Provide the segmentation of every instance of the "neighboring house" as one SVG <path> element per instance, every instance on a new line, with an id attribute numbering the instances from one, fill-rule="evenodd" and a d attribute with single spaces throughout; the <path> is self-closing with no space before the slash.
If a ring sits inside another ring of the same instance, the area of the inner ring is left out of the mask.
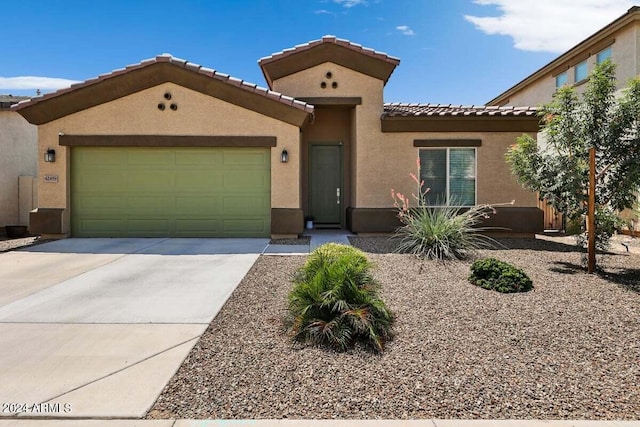
<path id="1" fill-rule="evenodd" d="M 39 128 L 39 209 L 31 214 L 31 227 L 41 233 L 62 236 L 290 236 L 303 233 L 304 216 L 312 216 L 319 227 L 342 227 L 357 233 L 391 232 L 398 226 L 390 189 L 410 194 L 416 190 L 408 174 L 416 171 L 418 157 L 432 203 L 452 196 L 466 205 L 515 201 L 512 206 L 501 207 L 488 224 L 509 227 L 513 232 L 530 233 L 542 230 L 542 216 L 534 193 L 521 189 L 502 158 L 508 147 L 523 132 L 535 135 L 539 127 L 535 109 L 415 104 L 383 104 L 383 88 L 400 60 L 331 36 L 322 38 L 259 60 L 269 90 L 166 54 L 19 104 L 13 108 Z M 44 162 L 44 153 L 55 150 L 55 162 Z"/>
<path id="2" fill-rule="evenodd" d="M 28 225 L 29 217 L 29 211 L 35 207 L 36 192 L 34 179 L 37 173 L 37 127 L 29 123 L 18 113 L 10 110 L 11 106 L 29 97 L 24 97 L 8 95 L 0 95 L 0 228 L 9 225 Z"/>
<path id="3" fill-rule="evenodd" d="M 634 6 L 623 15 L 526 78 L 487 103 L 494 106 L 537 106 L 549 102 L 558 88 L 565 85 L 573 85 L 579 93 L 585 89 L 589 74 L 597 64 L 609 58 L 617 65 L 616 72 L 617 89 L 620 89 L 627 85 L 629 80 L 640 75 L 640 7 Z M 545 212 L 545 228 L 563 229 L 562 216 L 541 201 L 540 206 Z M 622 219 L 631 220 L 635 218 L 636 227 L 640 226 L 637 215 L 628 210 L 621 213 Z M 638 200 L 640 204 L 640 191 Z"/>
<path id="4" fill-rule="evenodd" d="M 616 75 L 618 88 L 624 87 L 630 79 L 635 78 L 640 72 L 640 7 L 634 6 L 623 15 L 577 45 L 567 51 L 523 80 L 488 102 L 487 105 L 498 106 L 537 106 L 549 102 L 558 88 L 566 84 L 575 86 L 579 91 L 583 90 L 589 74 L 597 64 L 609 58 L 617 64 Z"/>

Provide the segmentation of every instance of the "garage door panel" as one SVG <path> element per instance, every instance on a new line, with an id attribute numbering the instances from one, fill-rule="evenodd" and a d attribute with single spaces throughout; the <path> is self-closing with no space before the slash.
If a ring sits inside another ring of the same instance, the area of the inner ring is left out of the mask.
<path id="1" fill-rule="evenodd" d="M 80 152 L 76 155 L 76 159 L 84 165 L 101 168 L 107 168 L 114 165 L 118 165 L 126 162 L 126 152 L 111 150 L 107 148 L 96 147 L 92 150 L 85 150 Z"/>
<path id="2" fill-rule="evenodd" d="M 247 213 L 254 212 L 258 210 L 265 210 L 266 199 L 260 194 L 255 193 L 249 195 L 246 197 L 239 197 L 235 196 L 225 197 L 223 201 L 223 214 L 226 216 L 238 216 L 242 217 L 247 215 Z"/>
<path id="3" fill-rule="evenodd" d="M 265 166 L 267 158 L 265 159 L 266 155 L 264 151 L 262 152 L 251 151 L 240 152 L 236 150 L 225 150 L 223 159 L 225 165 L 246 165 Z"/>
<path id="4" fill-rule="evenodd" d="M 89 212 L 99 213 L 106 210 L 107 211 L 111 210 L 118 211 L 122 210 L 126 203 L 126 198 L 119 196 L 109 196 L 102 194 L 98 194 L 94 196 L 89 195 L 82 198 L 79 202 L 79 207 L 83 210 Z"/>
<path id="5" fill-rule="evenodd" d="M 176 189 L 188 191 L 207 189 L 212 187 L 219 188 L 224 184 L 224 174 L 222 171 L 206 170 L 193 170 L 191 171 L 178 171 L 175 175 L 175 183 Z M 213 188 L 211 191 L 215 191 Z"/>
<path id="6" fill-rule="evenodd" d="M 174 153 L 170 150 L 165 149 L 145 150 L 139 149 L 141 150 L 132 150 L 128 152 L 127 161 L 129 165 L 138 167 L 143 166 L 150 166 L 154 167 L 163 166 L 171 166 L 174 162 Z"/>
<path id="7" fill-rule="evenodd" d="M 223 213 L 222 206 L 223 200 L 222 196 L 216 195 L 211 196 L 198 194 L 199 195 L 182 195 L 175 198 L 175 212 L 182 215 L 189 214 L 196 214 L 208 216 L 218 216 Z"/>
<path id="8" fill-rule="evenodd" d="M 94 170 L 91 176 L 84 176 L 76 182 L 76 189 L 80 191 L 95 192 L 101 191 L 99 192 L 109 191 L 114 188 L 126 188 L 126 177 L 117 172 L 109 171 L 111 172 L 106 172 L 99 170 Z"/>
<path id="9" fill-rule="evenodd" d="M 74 147 L 72 151 L 71 184 L 71 221 L 72 235 L 80 237 L 110 236 L 153 237 L 163 236 L 202 237 L 218 237 L 269 236 L 270 225 L 270 150 L 266 148 L 217 148 L 211 147 L 169 148 L 97 147 Z"/>
<path id="10" fill-rule="evenodd" d="M 168 218 L 160 218 L 146 217 L 142 218 L 130 217 L 127 222 L 128 228 L 129 231 L 135 234 L 144 234 L 148 236 L 162 236 L 164 230 L 171 230 L 172 221 Z"/>
<path id="11" fill-rule="evenodd" d="M 224 174 L 224 188 L 233 190 L 242 189 L 249 191 L 263 191 L 269 186 L 270 178 L 265 175 L 264 171 L 250 171 L 234 170 Z"/>
<path id="12" fill-rule="evenodd" d="M 202 166 L 208 168 L 218 166 L 222 164 L 222 152 L 198 152 L 198 153 L 186 151 L 176 151 L 175 156 L 175 161 L 176 165 L 181 165 Z"/>
<path id="13" fill-rule="evenodd" d="M 131 196 L 126 199 L 126 207 L 125 211 L 130 215 L 141 216 L 164 216 L 172 210 L 173 200 L 171 197 L 165 196 L 141 196 L 131 197 Z"/>
<path id="14" fill-rule="evenodd" d="M 82 219 L 77 222 L 77 226 L 79 234 L 89 234 L 98 237 L 108 237 L 112 236 L 119 237 L 122 230 L 126 229 L 126 225 L 124 220 L 105 218 L 104 219 L 98 218 L 92 219 Z"/>
<path id="15" fill-rule="evenodd" d="M 183 237 L 196 237 L 198 236 L 209 237 L 222 234 L 222 225 L 220 220 L 203 218 L 202 219 L 184 218 L 182 219 L 176 219 L 175 223 L 176 235 Z"/>
<path id="16" fill-rule="evenodd" d="M 260 220 L 244 219 L 231 219 L 227 220 L 224 220 L 224 228 L 225 232 L 241 235 L 254 235 L 262 233 L 266 230 L 267 225 L 264 221 Z"/>
<path id="17" fill-rule="evenodd" d="M 145 171 L 135 170 L 137 171 L 128 173 L 127 178 L 127 187 L 119 190 L 122 191 L 131 191 L 133 192 L 138 191 L 142 192 L 147 191 L 158 191 L 165 192 L 169 188 L 173 186 L 173 180 L 174 178 L 170 172 L 155 170 Z"/>

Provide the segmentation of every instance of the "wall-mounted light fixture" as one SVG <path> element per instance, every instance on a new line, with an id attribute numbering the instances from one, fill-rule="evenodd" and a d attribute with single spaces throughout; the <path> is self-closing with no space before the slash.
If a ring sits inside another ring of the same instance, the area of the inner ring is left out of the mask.
<path id="1" fill-rule="evenodd" d="M 281 163 L 287 163 L 289 159 L 288 151 L 285 149 L 283 149 L 281 155 Z"/>
<path id="2" fill-rule="evenodd" d="M 54 149 L 50 148 L 45 152 L 44 157 L 45 162 L 55 162 L 55 157 L 56 153 Z"/>

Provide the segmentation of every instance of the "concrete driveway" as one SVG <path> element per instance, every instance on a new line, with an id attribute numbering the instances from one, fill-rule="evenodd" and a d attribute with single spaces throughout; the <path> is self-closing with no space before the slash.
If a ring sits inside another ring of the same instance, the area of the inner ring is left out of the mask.
<path id="1" fill-rule="evenodd" d="M 91 417 L 143 417 L 210 322 L 268 244 L 268 239 L 66 239 L 0 255 L 0 399 L 2 416 Z"/>

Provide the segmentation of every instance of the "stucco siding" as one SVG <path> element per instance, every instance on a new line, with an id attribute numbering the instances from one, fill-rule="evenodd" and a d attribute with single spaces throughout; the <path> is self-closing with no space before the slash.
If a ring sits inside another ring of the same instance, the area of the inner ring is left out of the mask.
<path id="1" fill-rule="evenodd" d="M 640 70 L 639 34 L 640 24 L 634 22 L 619 30 L 608 39 L 616 41 L 611 45 L 612 53 L 612 61 L 617 64 L 616 72 L 618 89 L 625 87 L 629 80 L 637 76 Z M 552 97 L 556 90 L 555 81 L 555 76 L 566 69 L 568 78 L 568 84 L 572 85 L 576 83 L 574 76 L 575 59 L 571 59 L 566 62 L 557 66 L 551 71 L 509 96 L 508 106 L 536 106 L 551 101 Z M 576 58 L 584 59 L 587 54 L 588 72 L 592 72 L 596 65 L 596 55 L 602 49 L 598 48 L 597 50 L 589 51 L 576 55 Z M 587 85 L 583 83 L 575 86 L 578 93 L 583 93 Z"/>
<path id="2" fill-rule="evenodd" d="M 300 193 L 298 185 L 300 153 L 299 128 L 266 116 L 171 83 L 166 83 L 110 102 L 75 113 L 40 126 L 39 153 L 43 153 L 50 147 L 56 148 L 57 158 L 56 163 L 45 163 L 39 154 L 40 181 L 41 193 L 39 203 L 40 207 L 69 208 L 69 185 L 68 176 L 71 148 L 58 145 L 60 133 L 71 135 L 171 135 L 194 136 L 219 135 L 234 136 L 276 136 L 278 145 L 271 149 L 271 180 L 272 184 L 271 205 L 278 208 L 300 208 Z M 42 183 L 44 174 L 54 174 L 59 176 L 59 183 Z M 280 153 L 286 147 L 290 160 L 288 164 L 280 163 Z M 174 112 L 168 107 L 172 102 L 178 106 Z M 167 107 L 162 111 L 156 106 L 163 102 Z M 171 101 L 164 99 L 164 93 L 171 93 Z"/>
<path id="3" fill-rule="evenodd" d="M 408 173 L 417 173 L 416 161 L 420 150 L 412 145 L 415 139 L 482 139 L 482 146 L 477 149 L 477 202 L 494 204 L 515 201 L 515 207 L 536 207 L 538 202 L 534 193 L 523 189 L 516 181 L 504 159 L 507 148 L 512 145 L 521 133 L 499 132 L 457 132 L 453 133 L 407 132 L 396 133 L 382 132 L 380 118 L 383 111 L 383 81 L 331 63 L 326 63 L 275 81 L 273 89 L 298 97 L 315 97 L 330 96 L 349 97 L 356 96 L 362 98 L 362 104 L 355 107 L 352 113 L 352 142 L 351 189 L 350 206 L 360 208 L 387 208 L 392 206 L 391 189 L 408 194 L 417 191 Z M 324 90 L 320 85 L 321 81 L 338 81 L 338 89 L 332 89 L 329 84 Z M 327 80 L 325 76 L 329 70 L 332 74 L 332 80 Z"/>
<path id="4" fill-rule="evenodd" d="M 537 200 L 534 193 L 524 189 L 517 182 L 504 159 L 504 155 L 510 145 L 514 144 L 520 133 L 477 133 L 412 133 L 380 134 L 375 142 L 370 145 L 366 158 L 360 165 L 358 180 L 368 182 L 368 186 L 361 186 L 358 207 L 375 208 L 389 207 L 393 204 L 390 194 L 391 189 L 409 195 L 417 192 L 417 187 L 409 174 L 418 174 L 417 162 L 420 148 L 414 147 L 413 143 L 414 139 L 481 139 L 482 145 L 477 150 L 477 181 L 477 204 L 492 204 L 507 203 L 513 200 L 516 207 L 535 207 Z"/>
<path id="5" fill-rule="evenodd" d="M 16 112 L 10 111 L 0 111 L 0 226 L 9 225 L 28 225 L 24 220 L 25 215 L 21 215 L 20 206 L 24 209 L 31 205 L 30 199 L 26 204 L 20 201 L 19 176 L 35 176 L 37 172 L 37 127 L 28 123 L 25 119 Z M 22 191 L 23 197 L 28 195 L 31 191 Z M 22 222 L 20 216 L 24 217 Z"/>

